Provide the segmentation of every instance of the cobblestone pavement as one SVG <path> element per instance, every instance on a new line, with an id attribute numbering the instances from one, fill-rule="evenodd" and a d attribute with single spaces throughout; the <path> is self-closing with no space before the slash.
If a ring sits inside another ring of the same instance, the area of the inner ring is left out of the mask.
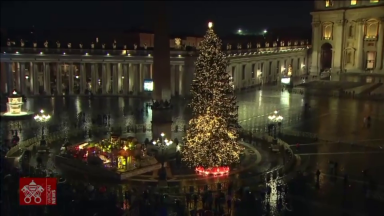
<path id="1" fill-rule="evenodd" d="M 291 95 L 286 92 L 262 90 L 238 95 L 239 115 L 239 121 L 244 129 L 251 130 L 256 133 L 264 131 L 268 122 L 267 116 L 276 110 L 284 117 L 282 131 L 303 131 L 309 134 L 315 134 L 321 139 L 317 142 L 303 139 L 292 140 L 288 143 L 292 145 L 300 144 L 299 150 L 292 146 L 301 157 L 306 166 L 304 170 L 309 176 L 318 169 L 324 174 L 320 181 L 320 189 L 313 188 L 313 176 L 304 179 L 306 190 L 306 194 L 292 193 L 292 215 L 303 209 L 314 214 L 323 212 L 327 209 L 342 213 L 344 208 L 340 205 L 343 192 L 340 183 L 326 180 L 330 160 L 338 162 L 339 175 L 348 174 L 351 180 L 361 181 L 361 169 L 367 169 L 370 176 L 376 181 L 378 185 L 382 185 L 384 181 L 382 169 L 384 161 L 380 158 L 384 155 L 380 152 L 380 146 L 384 138 L 382 127 L 384 120 L 384 103 L 360 100 L 304 96 L 295 94 Z M 116 127 L 131 124 L 149 124 L 152 117 L 150 112 L 141 111 L 147 101 L 135 99 L 114 98 L 96 98 L 91 101 L 84 98 L 61 98 L 57 99 L 43 98 L 28 99 L 26 109 L 36 112 L 42 108 L 53 115 L 51 125 L 59 125 L 47 130 L 57 130 L 72 126 L 62 122 L 75 122 L 79 112 L 84 112 L 91 117 L 103 113 L 111 113 L 111 126 Z M 186 106 L 187 102 L 183 100 L 174 101 L 175 107 L 171 114 L 175 125 L 184 125 L 188 120 L 190 111 Z M 35 134 L 39 127 L 35 125 L 35 129 L 29 130 L 30 121 L 20 121 L 6 124 L 2 122 L 4 131 L 14 129 L 20 125 L 22 130 L 20 135 L 22 139 Z M 347 191 L 346 199 L 354 196 L 362 198 L 361 194 L 349 191 L 360 191 L 361 183 L 356 183 Z M 365 212 L 358 206 L 362 206 L 362 201 L 349 199 L 346 209 L 357 206 L 356 212 Z M 363 126 L 363 118 L 369 115 L 373 119 L 369 128 Z M 141 140 L 151 136 L 150 132 L 134 134 Z M 182 131 L 172 135 L 179 138 L 183 136 Z M 309 103 L 310 109 L 304 109 L 304 103 Z M 243 173 L 243 178 L 253 174 Z M 337 191 L 342 195 L 337 196 L 333 191 Z M 89 116 L 84 124 L 89 124 Z M 326 203 L 327 199 L 334 200 Z M 286 210 L 286 215 L 291 211 Z M 10 133 L 6 134 L 10 139 Z"/>

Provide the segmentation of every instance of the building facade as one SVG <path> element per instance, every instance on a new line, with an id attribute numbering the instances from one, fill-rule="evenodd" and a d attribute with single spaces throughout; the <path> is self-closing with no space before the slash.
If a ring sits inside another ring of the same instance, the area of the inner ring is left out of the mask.
<path id="1" fill-rule="evenodd" d="M 92 93 L 106 95 L 136 95 L 145 94 L 144 82 L 153 78 L 153 53 L 149 50 L 121 50 L 115 49 L 111 50 L 99 49 L 43 48 L 36 48 L 17 47 L 10 45 L 1 49 L 1 93 L 8 93 L 15 89 L 26 95 L 71 95 Z M 258 43 L 254 49 L 250 46 L 245 49 L 233 49 L 227 46 L 226 52 L 230 61 L 228 72 L 232 77 L 234 88 L 238 90 L 258 85 L 278 82 L 281 76 L 305 76 L 307 72 L 308 57 L 307 56 L 309 46 L 305 41 L 281 42 L 267 43 L 262 46 Z M 199 51 L 171 50 L 171 86 L 172 96 L 181 96 L 188 95 L 194 75 L 194 65 Z"/>
<path id="2" fill-rule="evenodd" d="M 340 1 L 325 0 L 321 1 L 315 1 L 315 11 L 311 13 L 312 17 L 313 33 L 311 64 L 310 73 L 316 75 L 324 71 L 329 71 L 336 74 L 359 74 L 367 78 L 368 76 L 378 81 L 384 77 L 384 54 L 384 46 L 383 42 L 384 34 L 384 0 L 352 0 Z M 365 80 L 356 80 L 360 82 Z"/>

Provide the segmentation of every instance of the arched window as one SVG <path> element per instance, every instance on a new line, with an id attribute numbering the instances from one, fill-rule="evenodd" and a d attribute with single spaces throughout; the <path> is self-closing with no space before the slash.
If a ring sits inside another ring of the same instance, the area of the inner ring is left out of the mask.
<path id="1" fill-rule="evenodd" d="M 330 23 L 324 23 L 323 26 L 323 39 L 328 40 L 330 40 L 332 37 L 333 25 Z"/>
<path id="2" fill-rule="evenodd" d="M 379 25 L 378 21 L 374 20 L 372 20 L 367 22 L 365 28 L 366 26 L 366 37 L 369 38 L 376 38 L 378 34 L 378 29 Z"/>

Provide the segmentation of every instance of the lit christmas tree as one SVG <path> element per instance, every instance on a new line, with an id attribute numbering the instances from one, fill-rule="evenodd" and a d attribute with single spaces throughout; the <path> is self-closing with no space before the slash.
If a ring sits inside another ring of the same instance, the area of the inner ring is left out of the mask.
<path id="1" fill-rule="evenodd" d="M 196 62 L 196 71 L 191 90 L 192 98 L 191 106 L 193 110 L 193 117 L 189 124 L 189 128 L 187 131 L 187 136 L 184 138 L 185 144 L 182 151 L 184 160 L 191 166 L 201 166 L 207 168 L 224 166 L 239 162 L 239 156 L 242 148 L 237 142 L 238 136 L 236 127 L 237 125 L 237 115 L 236 98 L 234 94 L 230 76 L 227 72 L 228 61 L 225 54 L 221 50 L 222 43 L 212 29 L 212 23 L 209 23 L 209 28 L 203 40 L 200 45 L 200 54 Z"/>

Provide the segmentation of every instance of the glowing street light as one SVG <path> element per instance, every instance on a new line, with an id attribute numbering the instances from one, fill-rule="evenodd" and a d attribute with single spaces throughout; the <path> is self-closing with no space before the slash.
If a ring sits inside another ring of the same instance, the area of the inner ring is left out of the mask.
<path id="1" fill-rule="evenodd" d="M 173 142 L 172 140 L 167 140 L 169 139 L 165 138 L 165 134 L 163 133 L 161 133 L 160 136 L 161 136 L 160 139 L 155 140 L 151 143 L 154 143 L 152 144 L 160 148 L 161 149 L 162 159 L 162 168 L 164 168 L 164 163 L 166 159 L 164 150 L 169 146 L 174 143 Z"/>
<path id="2" fill-rule="evenodd" d="M 48 113 L 48 115 L 44 114 L 44 110 L 40 110 L 40 113 L 35 115 L 34 118 L 35 121 L 41 124 L 42 137 L 41 140 L 40 145 L 44 145 L 46 144 L 45 141 L 44 137 L 45 123 L 49 121 L 51 117 Z"/>
<path id="3" fill-rule="evenodd" d="M 278 115 L 278 111 L 274 111 L 273 115 L 269 115 L 268 118 L 271 122 L 272 123 L 268 125 L 268 130 L 269 128 L 268 132 L 269 131 L 271 130 L 269 129 L 273 129 L 274 135 L 275 140 L 277 135 L 276 132 L 276 123 L 280 128 L 281 124 L 281 121 L 282 123 L 283 117 L 280 115 Z"/>

